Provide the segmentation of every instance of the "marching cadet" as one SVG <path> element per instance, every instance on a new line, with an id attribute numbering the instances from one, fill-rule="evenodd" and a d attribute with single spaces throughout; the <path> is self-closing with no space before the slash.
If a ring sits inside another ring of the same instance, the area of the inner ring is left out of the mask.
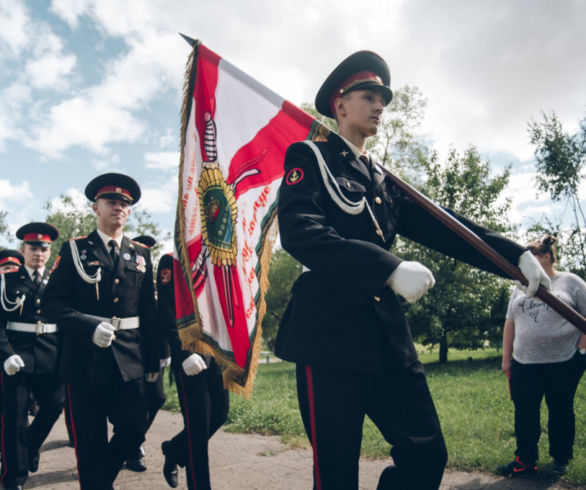
<path id="1" fill-rule="evenodd" d="M 171 360 L 169 346 L 161 325 L 157 322 L 157 342 L 160 352 L 160 374 L 158 378 L 155 382 L 146 384 L 146 394 L 148 415 L 147 426 L 147 432 L 152 424 L 158 411 L 165 403 L 166 397 L 164 389 L 163 376 L 164 368 L 170 365 Z M 143 446 L 139 445 L 137 449 L 130 454 L 125 463 L 125 467 L 132 471 L 139 472 L 146 471 L 147 467 L 144 459 L 145 453 Z M 150 249 L 156 244 L 156 240 L 152 236 L 146 235 L 141 235 L 133 238 L 133 242 L 138 242 Z"/>
<path id="2" fill-rule="evenodd" d="M 141 191 L 135 180 L 123 174 L 109 173 L 98 176 L 87 185 L 85 192 L 97 217 L 98 228 L 87 236 L 69 240 L 63 244 L 43 301 L 48 315 L 58 323 L 63 334 L 61 372 L 66 382 L 68 405 L 73 428 L 80 486 L 84 489 L 110 489 L 126 458 L 144 441 L 147 419 L 145 382 L 155 382 L 159 374 L 159 358 L 155 338 L 155 304 L 152 265 L 148 248 L 123 236 L 123 228 L 135 203 L 140 199 Z M 107 419 L 113 424 L 113 435 L 108 442 Z"/>
<path id="3" fill-rule="evenodd" d="M 2 249 L 0 252 L 0 273 L 16 271 L 24 262 L 24 258 L 20 252 L 16 250 L 8 249 Z"/>
<path id="4" fill-rule="evenodd" d="M 157 272 L 158 308 L 158 322 L 165 327 L 171 351 L 171 365 L 176 383 L 178 396 L 184 421 L 184 429 L 171 439 L 162 443 L 162 450 L 165 457 L 163 472 L 168 485 L 173 488 L 178 486 L 178 466 L 185 467 L 188 488 L 194 490 L 210 490 L 210 482 L 208 448 L 208 441 L 226 420 L 229 407 L 229 394 L 223 387 L 222 371 L 212 356 L 205 356 L 183 349 L 175 323 L 175 298 L 173 280 L 173 258 L 170 253 L 161 258 Z"/>
<path id="5" fill-rule="evenodd" d="M 386 61 L 371 51 L 360 51 L 347 58 L 329 76 L 316 95 L 316 108 L 320 113 L 337 121 L 340 135 L 332 133 L 322 142 L 299 142 L 290 146 L 285 156 L 284 177 L 279 191 L 278 216 L 281 242 L 285 250 L 302 263 L 305 271 L 292 287 L 292 298 L 280 324 L 275 351 L 279 357 L 296 363 L 299 406 L 306 431 L 314 452 L 314 480 L 316 489 L 355 490 L 358 486 L 358 465 L 364 417 L 368 415 L 392 447 L 393 466 L 389 466 L 380 476 L 378 488 L 434 489 L 440 485 L 447 455 L 438 417 L 398 297 L 415 303 L 435 283 L 431 273 L 423 264 L 403 260 L 389 251 L 397 233 L 448 255 L 499 274 L 492 264 L 461 239 L 404 196 L 365 150 L 366 140 L 377 133 L 384 107 L 391 101 L 390 74 Z M 521 270 L 528 280 L 531 296 L 541 284 L 549 283 L 544 271 L 527 250 L 499 235 L 459 217 L 469 227 Z"/>
<path id="6" fill-rule="evenodd" d="M 4 408 L 0 426 L 2 433 L 2 483 L 6 489 L 22 489 L 29 472 L 37 472 L 39 464 L 39 450 L 59 416 L 65 402 L 65 390 L 58 371 L 58 341 L 57 324 L 48 322 L 42 303 L 50 273 L 45 267 L 51 253 L 51 244 L 59 235 L 56 228 L 46 223 L 33 222 L 20 227 L 15 236 L 23 241 L 22 250 L 23 264 L 14 271 L 0 275 L 0 360 L 3 366 L 2 379 L 2 396 Z M 39 408 L 32 423 L 28 426 L 29 401 L 32 392 Z M 0 264 L 15 263 L 20 259 L 11 251 L 5 252 Z"/>

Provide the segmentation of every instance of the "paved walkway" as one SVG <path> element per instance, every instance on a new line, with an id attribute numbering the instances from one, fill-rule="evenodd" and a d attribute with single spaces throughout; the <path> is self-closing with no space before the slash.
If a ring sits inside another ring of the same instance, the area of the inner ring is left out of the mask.
<path id="1" fill-rule="evenodd" d="M 280 442 L 280 438 L 255 435 L 231 434 L 220 431 L 213 438 L 210 444 L 212 487 L 217 490 L 307 490 L 312 488 L 311 472 L 312 458 L 310 449 L 289 449 Z M 78 488 L 74 450 L 68 446 L 64 422 L 61 418 L 57 423 L 41 451 L 40 471 L 30 476 L 25 488 L 65 490 Z M 117 490 L 137 490 L 168 489 L 162 473 L 163 458 L 160 449 L 161 442 L 178 432 L 182 426 L 182 416 L 165 411 L 160 411 L 150 431 L 145 445 L 148 469 L 145 473 L 136 473 L 126 470 L 121 472 L 115 484 Z M 475 489 L 498 490 L 512 489 L 517 490 L 550 489 L 558 490 L 562 487 L 541 482 L 495 478 L 489 475 L 478 473 L 449 472 L 444 475 L 441 489 L 471 490 Z M 362 460 L 360 464 L 360 489 L 374 490 L 380 473 L 389 461 Z M 179 489 L 186 488 L 185 474 L 181 471 Z"/>

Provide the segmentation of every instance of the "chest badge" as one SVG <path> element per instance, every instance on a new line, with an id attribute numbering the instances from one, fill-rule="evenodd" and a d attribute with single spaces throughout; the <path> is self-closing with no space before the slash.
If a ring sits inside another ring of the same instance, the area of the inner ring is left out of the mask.
<path id="1" fill-rule="evenodd" d="M 122 257 L 126 261 L 130 260 L 131 257 L 129 253 L 127 252 L 125 252 Z M 137 264 L 138 262 L 138 256 L 137 258 Z"/>
<path id="2" fill-rule="evenodd" d="M 289 185 L 293 185 L 298 183 L 302 181 L 304 176 L 304 171 L 300 168 L 295 168 L 291 170 L 290 170 L 286 177 L 286 184 Z"/>
<path id="3" fill-rule="evenodd" d="M 140 255 L 137 255 L 136 257 L 137 269 L 139 272 L 145 273 L 146 271 L 146 261 L 144 257 Z M 130 257 L 131 256 L 127 257 L 130 258 Z"/>

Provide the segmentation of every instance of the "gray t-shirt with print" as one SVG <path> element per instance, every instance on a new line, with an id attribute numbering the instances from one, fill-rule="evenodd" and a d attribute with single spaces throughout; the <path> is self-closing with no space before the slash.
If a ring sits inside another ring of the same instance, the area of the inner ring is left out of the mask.
<path id="1" fill-rule="evenodd" d="M 515 326 L 515 334 L 513 346 L 513 358 L 523 364 L 564 362 L 573 357 L 576 352 L 577 343 L 580 336 L 580 331 L 551 308 L 536 297 L 528 297 L 519 289 L 515 288 L 510 299 L 506 318 L 513 319 Z M 552 292 L 559 299 L 583 315 L 586 315 L 586 282 L 576 275 L 568 272 L 559 272 L 551 278 Z"/>

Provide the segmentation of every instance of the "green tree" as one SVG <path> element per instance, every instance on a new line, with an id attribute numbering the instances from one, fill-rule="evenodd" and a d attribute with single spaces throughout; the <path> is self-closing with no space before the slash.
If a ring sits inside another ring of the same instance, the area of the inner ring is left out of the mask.
<path id="1" fill-rule="evenodd" d="M 6 241 L 10 240 L 10 235 L 8 231 L 8 226 L 6 222 L 6 217 L 8 213 L 7 211 L 0 211 L 0 237 L 3 237 Z"/>
<path id="2" fill-rule="evenodd" d="M 503 299 L 503 292 L 508 286 L 502 279 L 409 241 L 401 240 L 398 245 L 399 254 L 406 259 L 419 261 L 431 269 L 436 279 L 436 285 L 424 298 L 409 307 L 407 313 L 414 338 L 423 345 L 440 346 L 440 362 L 448 362 L 448 347 L 465 348 L 480 348 L 486 340 L 494 341 L 499 338 L 502 318 L 494 316 Z M 440 164 L 434 154 L 426 167 L 427 179 L 423 188 L 424 193 L 432 200 L 496 231 L 510 231 L 507 216 L 510 206 L 510 200 L 502 199 L 501 195 L 509 181 L 509 168 L 505 169 L 500 175 L 492 176 L 489 162 L 482 159 L 474 146 L 470 146 L 462 155 L 452 148 L 444 165 Z"/>
<path id="3" fill-rule="evenodd" d="M 63 242 L 71 238 L 88 234 L 97 227 L 97 219 L 89 204 L 85 205 L 78 205 L 71 196 L 60 195 L 56 201 L 48 201 L 43 205 L 47 213 L 45 220 L 56 227 L 60 231 L 60 236 L 53 244 L 49 264 L 52 264 L 60 250 Z M 157 224 L 153 222 L 151 215 L 144 210 L 133 209 L 124 231 L 126 236 L 133 238 L 138 235 L 151 235 L 157 240 L 157 244 L 150 250 L 155 264 L 160 254 L 161 240 L 166 240 L 170 237 L 169 233 L 163 234 Z"/>
<path id="4" fill-rule="evenodd" d="M 303 270 L 301 264 L 297 261 L 283 249 L 276 249 L 273 254 L 268 274 L 269 286 L 265 299 L 267 310 L 262 322 L 263 338 L 268 348 L 273 350 L 277 331 L 280 321 L 291 296 L 291 288 L 294 282 Z"/>
<path id="5" fill-rule="evenodd" d="M 549 114 L 543 113 L 541 122 L 533 120 L 529 123 L 529 132 L 531 144 L 535 145 L 536 173 L 536 183 L 538 191 L 549 192 L 551 200 L 566 202 L 566 208 L 571 209 L 573 216 L 573 223 L 570 231 L 561 230 L 559 236 L 561 243 L 565 242 L 567 253 L 576 255 L 568 255 L 568 261 L 572 270 L 580 263 L 579 269 L 584 270 L 586 263 L 586 242 L 583 231 L 586 221 L 579 194 L 579 187 L 584 178 L 583 170 L 586 159 L 586 117 L 581 123 L 581 128 L 579 132 L 571 134 L 564 130 L 556 114 L 553 112 Z M 551 227 L 551 223 L 547 223 L 546 227 Z"/>
<path id="6" fill-rule="evenodd" d="M 383 111 L 382 120 L 378 133 L 367 141 L 367 150 L 374 154 L 377 161 L 411 181 L 418 181 L 418 176 L 424 167 L 424 163 L 429 156 L 429 150 L 417 133 L 422 123 L 427 102 L 419 88 L 407 85 L 394 91 L 393 100 Z M 313 104 L 305 103 L 300 106 L 306 111 L 331 130 L 337 131 L 337 124 L 332 118 L 328 118 L 318 113 Z"/>

